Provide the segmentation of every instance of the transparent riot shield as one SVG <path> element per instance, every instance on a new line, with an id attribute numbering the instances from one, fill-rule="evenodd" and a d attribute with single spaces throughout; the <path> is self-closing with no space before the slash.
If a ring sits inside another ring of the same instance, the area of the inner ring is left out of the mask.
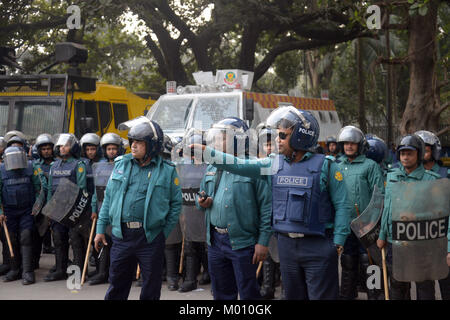
<path id="1" fill-rule="evenodd" d="M 440 179 L 432 181 L 422 181 L 410 183 L 398 182 L 392 189 L 392 223 L 393 277 L 399 281 L 419 281 L 443 279 L 448 275 L 449 269 L 446 262 L 447 248 L 448 217 L 450 209 L 450 179 Z"/>

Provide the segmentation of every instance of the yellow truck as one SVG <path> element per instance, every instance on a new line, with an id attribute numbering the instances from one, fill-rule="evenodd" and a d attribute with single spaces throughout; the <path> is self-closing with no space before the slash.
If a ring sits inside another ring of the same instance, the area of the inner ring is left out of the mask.
<path id="1" fill-rule="evenodd" d="M 96 79 L 82 76 L 65 74 L 50 74 L 46 75 L 24 75 L 0 76 L 0 136 L 11 130 L 21 130 L 29 140 L 44 132 L 52 134 L 67 132 L 74 133 L 79 139 L 85 132 L 94 132 L 100 136 L 107 132 L 114 132 L 126 138 L 125 133 L 117 130 L 118 124 L 129 119 L 144 115 L 155 101 L 148 97 L 142 97 L 128 91 L 125 87 L 112 85 L 102 82 L 96 82 Z"/>

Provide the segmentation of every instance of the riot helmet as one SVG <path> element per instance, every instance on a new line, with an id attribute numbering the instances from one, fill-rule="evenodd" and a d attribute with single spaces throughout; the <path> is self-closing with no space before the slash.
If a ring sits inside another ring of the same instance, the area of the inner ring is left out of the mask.
<path id="1" fill-rule="evenodd" d="M 205 132 L 199 129 L 194 128 L 190 128 L 181 139 L 178 137 L 179 142 L 175 145 L 173 149 L 174 153 L 172 158 L 175 159 L 186 156 L 187 158 L 194 156 L 194 149 L 189 149 L 189 145 L 195 144 L 206 145 Z M 185 150 L 188 154 L 183 154 Z M 199 153 L 203 153 L 201 149 Z"/>
<path id="2" fill-rule="evenodd" d="M 69 152 L 73 157 L 78 158 L 80 157 L 81 149 L 80 144 L 77 138 L 72 134 L 66 133 L 62 133 L 57 136 L 57 138 L 56 142 L 54 146 L 54 154 L 60 156 L 60 147 L 62 146 L 66 146 L 70 147 L 70 152 Z"/>
<path id="3" fill-rule="evenodd" d="M 244 120 L 236 117 L 228 117 L 212 125 L 212 127 L 206 132 L 206 144 L 209 146 L 220 146 L 220 151 L 227 152 L 233 152 L 234 155 L 242 154 L 243 150 L 247 157 L 249 153 L 250 139 L 248 132 L 249 128 Z"/>
<path id="4" fill-rule="evenodd" d="M 46 145 L 50 145 L 53 150 L 54 146 L 54 143 L 51 135 L 47 133 L 43 133 L 37 137 L 34 145 L 33 148 L 36 147 L 37 152 L 39 157 L 42 158 L 42 155 L 41 148 Z"/>
<path id="5" fill-rule="evenodd" d="M 423 140 L 417 135 L 413 134 L 409 134 L 402 137 L 398 145 L 396 153 L 397 159 L 400 159 L 400 151 L 403 150 L 417 150 L 418 165 L 419 163 L 420 165 L 423 161 L 425 150 L 425 144 Z"/>
<path id="6" fill-rule="evenodd" d="M 100 138 L 97 134 L 93 133 L 85 133 L 80 140 L 81 147 L 82 151 L 82 156 L 87 158 L 86 150 L 87 146 L 95 146 L 96 148 L 96 154 L 95 159 L 99 159 L 102 155 L 102 151 L 100 145 Z"/>
<path id="7" fill-rule="evenodd" d="M 263 150 L 266 154 L 266 152 L 264 149 L 264 144 L 265 144 L 267 148 L 269 141 L 270 143 L 270 150 L 269 154 L 274 152 L 272 151 L 276 149 L 275 136 L 276 138 L 276 132 L 275 130 L 271 128 L 266 126 L 265 123 L 261 123 L 256 128 L 258 136 L 258 143 L 257 150 L 258 156 Z"/>
<path id="8" fill-rule="evenodd" d="M 327 151 L 331 153 L 330 148 L 330 144 L 333 143 L 336 145 L 336 148 L 333 154 L 338 154 L 340 151 L 339 145 L 335 136 L 333 134 L 332 136 L 328 136 L 325 141 L 327 147 Z"/>
<path id="9" fill-rule="evenodd" d="M 368 134 L 367 133 L 366 138 L 367 142 L 369 146 L 367 151 L 366 154 L 365 154 L 367 158 L 371 159 L 379 164 L 386 160 L 388 155 L 388 148 L 385 142 L 380 138 L 374 135 Z"/>
<path id="10" fill-rule="evenodd" d="M 118 134 L 114 133 L 105 133 L 100 140 L 100 146 L 102 150 L 103 154 L 105 158 L 108 158 L 107 151 L 107 146 L 111 144 L 115 145 L 118 147 L 118 151 L 117 156 L 122 155 L 123 155 L 125 150 L 124 151 L 123 141 L 121 137 Z M 112 160 L 114 159 L 110 159 L 108 160 Z"/>
<path id="11" fill-rule="evenodd" d="M 0 136 L 0 159 L 2 155 L 4 151 L 4 150 L 7 146 L 7 143 L 5 139 L 3 139 L 5 138 Z"/>
<path id="12" fill-rule="evenodd" d="M 163 149 L 161 153 L 164 158 L 170 160 L 171 158 L 171 154 L 174 146 L 174 142 L 173 141 L 168 135 L 164 134 L 163 143 Z"/>
<path id="13" fill-rule="evenodd" d="M 369 146 L 363 132 L 358 128 L 354 126 L 349 125 L 342 128 L 339 133 L 337 140 L 340 150 L 344 151 L 344 142 L 350 142 L 358 144 L 358 149 L 356 155 L 362 155 L 366 154 L 367 150 L 368 150 Z"/>
<path id="14" fill-rule="evenodd" d="M 138 124 L 134 126 L 129 130 L 128 137 L 130 146 L 132 146 L 133 141 L 144 141 L 146 144 L 146 154 L 143 160 L 145 160 L 149 157 L 154 157 L 160 153 L 163 149 L 163 144 L 164 134 L 162 130 L 158 124 L 154 121 L 149 121 Z"/>
<path id="15" fill-rule="evenodd" d="M 440 154 L 442 149 L 440 141 L 438 137 L 433 133 L 429 131 L 424 130 L 420 130 L 420 131 L 415 132 L 415 135 L 419 136 L 424 142 L 426 146 L 427 145 L 431 146 L 431 154 L 432 158 L 434 161 L 438 161 L 440 157 Z"/>
<path id="16" fill-rule="evenodd" d="M 28 164 L 27 153 L 26 155 L 25 149 L 21 147 L 12 146 L 6 148 L 3 155 L 3 161 L 5 165 L 5 169 L 9 171 L 10 170 L 22 169 L 27 168 Z"/>
<path id="17" fill-rule="evenodd" d="M 266 124 L 269 128 L 276 129 L 282 128 L 287 129 L 292 128 L 292 133 L 289 140 L 289 144 L 292 149 L 307 151 L 316 146 L 320 133 L 320 127 L 315 117 L 309 112 L 305 110 L 298 109 L 293 106 L 283 106 L 277 108 L 273 111 L 271 113 L 267 119 Z"/>

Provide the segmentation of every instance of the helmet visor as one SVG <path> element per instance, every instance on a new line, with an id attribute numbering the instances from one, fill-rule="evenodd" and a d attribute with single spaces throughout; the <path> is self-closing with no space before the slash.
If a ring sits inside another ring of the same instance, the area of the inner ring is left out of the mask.
<path id="1" fill-rule="evenodd" d="M 18 148 L 14 148 L 14 150 L 8 152 L 8 148 L 5 152 L 3 158 L 5 165 L 5 169 L 8 170 L 23 169 L 27 167 L 27 157 L 25 153 L 22 149 Z"/>

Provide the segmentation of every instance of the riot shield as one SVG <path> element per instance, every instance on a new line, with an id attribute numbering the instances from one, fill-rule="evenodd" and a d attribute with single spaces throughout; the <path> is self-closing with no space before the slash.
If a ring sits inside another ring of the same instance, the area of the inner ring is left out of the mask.
<path id="1" fill-rule="evenodd" d="M 166 240 L 165 243 L 167 245 L 181 243 L 182 241 L 182 234 L 179 221 L 177 223 L 174 228 L 169 235 Z"/>
<path id="2" fill-rule="evenodd" d="M 392 189 L 392 231 L 393 277 L 399 281 L 414 281 L 437 280 L 445 278 L 448 274 L 449 270 L 446 262 L 447 248 L 448 217 L 450 209 L 450 179 L 440 179 L 432 181 L 423 181 L 412 183 L 398 182 Z"/>
<path id="3" fill-rule="evenodd" d="M 199 190 L 200 184 L 206 170 L 207 165 L 205 164 L 198 165 L 190 164 L 177 164 L 177 171 L 180 179 L 180 183 L 182 190 L 183 201 L 182 208 L 182 212 L 180 216 L 180 223 L 184 238 L 188 241 L 202 242 L 206 241 L 206 233 L 205 214 L 203 210 L 199 210 L 195 205 L 195 199 Z"/>
<path id="4" fill-rule="evenodd" d="M 353 232 L 368 251 L 372 263 L 375 263 L 381 266 L 381 255 L 380 251 L 376 245 L 376 242 L 378 238 L 381 226 L 381 219 L 383 210 L 384 196 L 375 184 L 371 200 L 365 210 L 356 218 L 351 222 L 350 226 Z"/>
<path id="5" fill-rule="evenodd" d="M 114 168 L 114 162 L 99 162 L 92 165 L 93 174 L 95 187 L 97 196 L 97 201 L 99 210 L 104 199 L 104 195 L 107 184 Z"/>
<path id="6" fill-rule="evenodd" d="M 50 201 L 46 204 L 42 210 L 42 214 L 53 220 L 62 224 L 68 227 L 75 227 L 81 220 L 85 218 L 87 210 L 89 207 L 90 199 L 90 195 L 82 190 L 75 184 L 66 178 L 62 178 L 57 188 Z"/>
<path id="7" fill-rule="evenodd" d="M 275 263 L 280 263 L 278 251 L 278 245 L 276 236 L 272 235 L 269 241 L 269 245 L 268 247 L 269 253 L 273 261 L 277 262 Z"/>

